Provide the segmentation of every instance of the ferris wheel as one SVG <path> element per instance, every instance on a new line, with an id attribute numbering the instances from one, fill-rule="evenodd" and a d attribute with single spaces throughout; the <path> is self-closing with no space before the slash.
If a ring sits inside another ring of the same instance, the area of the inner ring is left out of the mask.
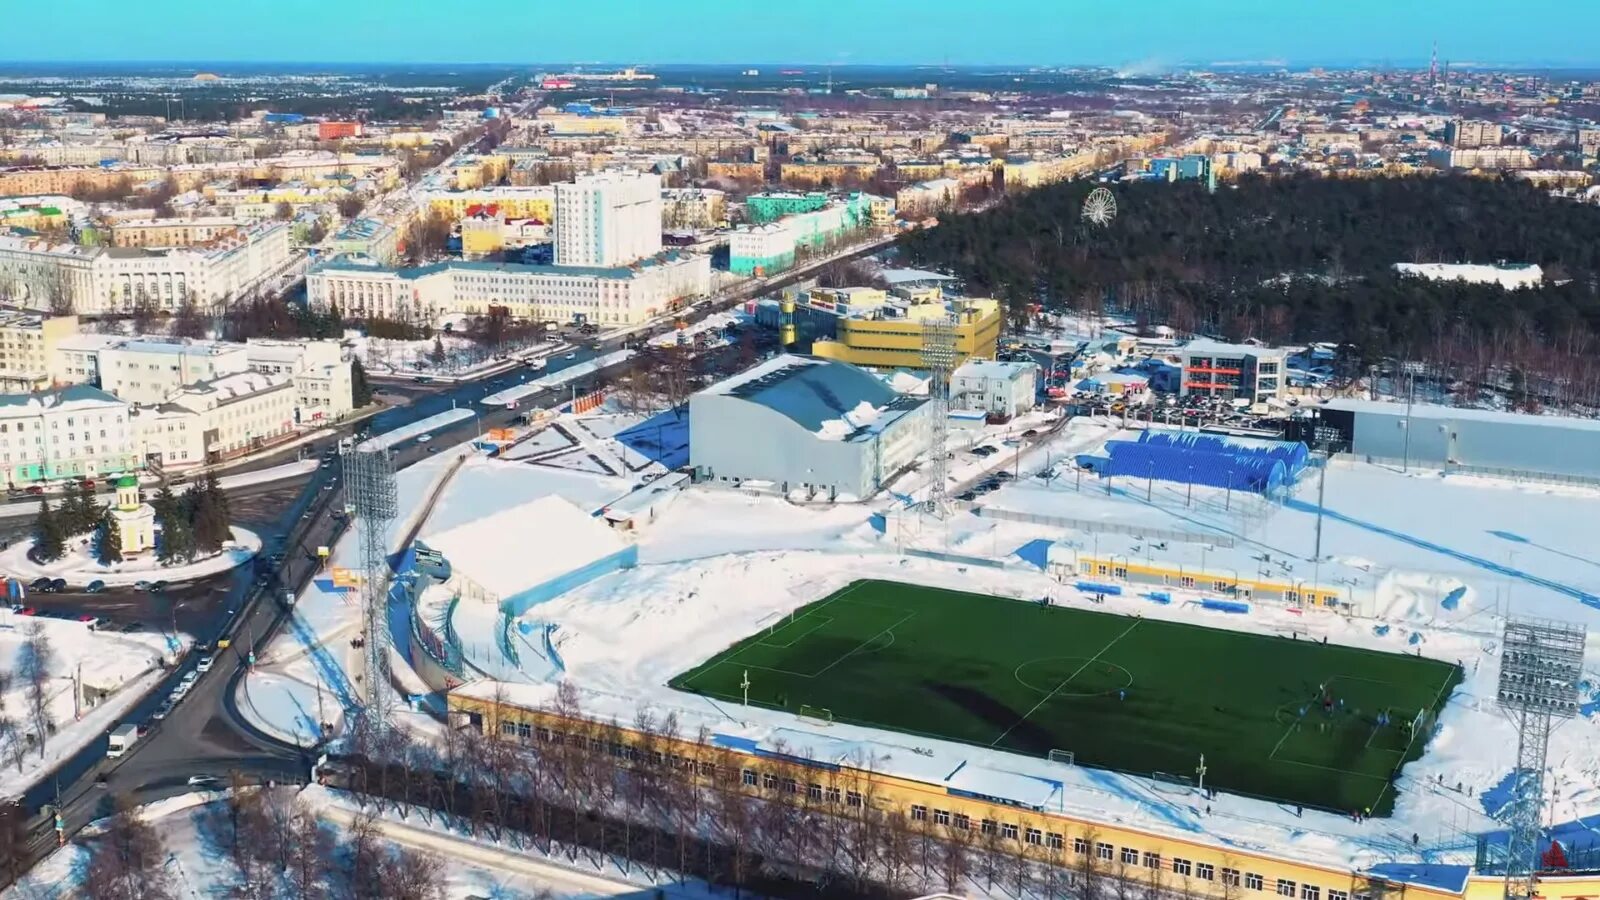
<path id="1" fill-rule="evenodd" d="M 1113 193 L 1106 187 L 1097 187 L 1089 193 L 1083 204 L 1081 214 L 1084 221 L 1099 226 L 1107 226 L 1115 218 L 1117 211 L 1117 206 Z"/>

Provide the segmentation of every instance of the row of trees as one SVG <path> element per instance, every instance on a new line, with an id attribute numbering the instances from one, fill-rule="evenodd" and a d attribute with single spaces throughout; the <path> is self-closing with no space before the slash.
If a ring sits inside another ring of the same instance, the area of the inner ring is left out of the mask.
<path id="1" fill-rule="evenodd" d="M 505 722 L 499 738 L 485 737 L 473 728 L 451 728 L 441 746 L 412 743 L 402 731 L 356 732 L 348 788 L 409 814 L 436 809 L 449 827 L 594 864 L 629 860 L 657 878 L 690 876 L 774 896 L 885 897 L 939 891 L 1002 890 L 1014 896 L 1084 900 L 1169 900 L 1210 894 L 1216 885 L 1119 859 L 1105 860 L 1091 850 L 1100 842 L 1093 827 L 1071 833 L 1016 833 L 999 822 L 900 807 L 878 794 L 875 780 L 786 762 L 782 748 L 762 760 L 759 774 L 719 765 L 707 732 L 685 734 L 673 717 L 640 712 L 625 733 L 617 724 L 588 721 L 570 684 L 563 684 L 548 711 L 566 722 L 558 734 Z M 883 761 L 857 758 L 848 767 L 869 772 Z M 1239 897 L 1239 885 L 1221 884 L 1222 898 Z M 794 757 L 805 758 L 809 748 L 794 748 Z"/>
<path id="2" fill-rule="evenodd" d="M 441 858 L 393 845 L 385 839 L 374 814 L 360 815 L 342 835 L 286 790 L 254 788 L 236 779 L 228 800 L 204 808 L 197 817 L 202 840 L 214 847 L 232 870 L 226 896 L 241 900 L 440 900 L 447 895 L 446 866 Z M 168 864 L 171 853 L 158 829 L 124 798 L 102 833 L 87 843 L 87 863 L 83 871 L 84 895 L 92 900 L 176 900 L 184 896 Z"/>
<path id="3" fill-rule="evenodd" d="M 160 535 L 156 554 L 162 564 L 187 563 L 198 557 L 206 557 L 221 552 L 223 544 L 232 539 L 229 499 L 219 486 L 215 472 L 208 472 L 201 481 L 194 484 L 180 498 L 166 482 L 151 501 Z"/>
<path id="4" fill-rule="evenodd" d="M 52 508 L 48 498 L 42 498 L 39 512 L 35 520 L 33 532 L 35 543 L 30 555 L 38 562 L 47 563 L 61 559 L 65 555 L 68 540 L 98 529 L 106 519 L 109 507 L 96 501 L 93 489 L 81 481 L 74 489 L 68 491 L 56 507 Z"/>
<path id="5" fill-rule="evenodd" d="M 1079 217 L 1090 183 L 1064 183 L 1021 194 L 986 212 L 945 217 L 938 228 L 908 234 L 900 245 L 909 263 L 948 271 L 965 281 L 968 292 L 1003 298 L 1014 322 L 1025 321 L 1036 304 L 1048 310 L 1112 311 L 1190 331 L 1272 341 L 1332 340 L 1352 344 L 1358 365 L 1390 357 L 1443 362 L 1440 339 L 1450 342 L 1457 372 L 1470 365 L 1493 381 L 1519 369 L 1529 381 L 1578 385 L 1591 403 L 1597 367 L 1585 358 L 1600 329 L 1600 208 L 1558 199 L 1519 181 L 1450 176 L 1358 179 L 1248 177 L 1213 194 L 1197 183 L 1139 183 L 1115 186 L 1120 213 L 1108 227 L 1088 226 Z M 1495 262 L 1538 263 L 1546 272 L 1543 286 L 1509 293 L 1495 286 L 1402 277 L 1392 269 L 1395 262 Z"/>

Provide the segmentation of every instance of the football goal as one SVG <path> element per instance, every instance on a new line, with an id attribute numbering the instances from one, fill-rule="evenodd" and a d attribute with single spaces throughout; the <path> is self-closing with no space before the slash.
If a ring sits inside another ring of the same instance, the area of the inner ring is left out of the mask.
<path id="1" fill-rule="evenodd" d="M 1075 763 L 1075 756 L 1074 751 L 1058 749 L 1051 749 L 1048 753 L 1048 757 L 1049 761 L 1072 767 Z"/>
<path id="2" fill-rule="evenodd" d="M 833 715 L 831 709 L 803 704 L 799 708 L 797 716 L 801 721 L 827 726 L 833 724 Z"/>

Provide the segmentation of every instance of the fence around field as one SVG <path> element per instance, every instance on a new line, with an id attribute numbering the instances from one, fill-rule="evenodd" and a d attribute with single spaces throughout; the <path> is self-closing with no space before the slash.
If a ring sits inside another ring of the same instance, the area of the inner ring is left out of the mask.
<path id="1" fill-rule="evenodd" d="M 1185 543 L 1201 543 L 1227 548 L 1233 547 L 1235 542 L 1232 536 L 1219 532 L 1182 530 L 1026 512 L 996 508 L 991 506 L 979 506 L 976 510 L 981 517 L 1090 532 L 1130 535 L 1148 540 L 1164 540 Z"/>

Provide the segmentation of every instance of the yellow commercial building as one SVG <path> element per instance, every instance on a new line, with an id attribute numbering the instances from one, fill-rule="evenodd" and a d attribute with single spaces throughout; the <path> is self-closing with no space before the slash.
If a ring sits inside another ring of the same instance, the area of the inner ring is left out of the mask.
<path id="1" fill-rule="evenodd" d="M 1381 865 L 1362 872 L 1312 840 L 1277 848 L 1256 841 L 1237 843 L 1199 831 L 1172 834 L 1066 812 L 1063 784 L 986 767 L 981 760 L 953 760 L 953 754 L 883 745 L 883 756 L 817 730 L 807 732 L 803 721 L 761 739 L 742 727 L 733 734 L 702 733 L 697 737 L 682 737 L 562 715 L 509 699 L 507 686 L 485 679 L 451 689 L 446 700 L 452 724 L 512 743 L 544 748 L 573 747 L 609 756 L 623 765 L 670 765 L 709 788 L 734 789 L 771 802 L 805 803 L 817 813 L 856 816 L 864 807 L 972 846 L 989 846 L 1033 864 L 1059 867 L 1080 878 L 1097 877 L 1120 895 L 1119 883 L 1153 887 L 1157 895 L 1230 900 L 1502 900 L 1505 879 L 1456 866 L 1453 878 L 1385 875 Z M 1590 900 L 1600 893 L 1600 873 L 1539 876 L 1536 895 L 1539 900 Z"/>
<path id="2" fill-rule="evenodd" d="M 56 356 L 56 349 L 62 339 L 76 335 L 79 331 L 78 319 L 74 315 L 50 317 L 18 313 L 0 313 L 0 389 L 7 393 L 26 393 L 45 389 L 52 384 L 52 363 Z"/>
<path id="3" fill-rule="evenodd" d="M 548 223 L 553 221 L 555 198 L 554 186 L 539 186 L 518 187 L 506 186 L 474 190 L 439 192 L 428 194 L 427 199 L 430 212 L 437 213 L 452 222 L 465 218 L 470 208 L 494 206 L 504 219 L 536 219 Z"/>
<path id="4" fill-rule="evenodd" d="M 915 303 L 901 308 L 887 307 L 871 312 L 844 316 L 838 320 L 833 340 L 815 340 L 812 349 L 813 355 L 865 367 L 925 369 L 923 358 L 925 323 L 939 317 L 954 315 L 955 321 L 957 366 L 972 358 L 994 359 L 1004 318 L 998 302 L 991 299 L 952 301 L 949 306 L 941 302 Z"/>
<path id="5" fill-rule="evenodd" d="M 462 219 L 461 226 L 462 255 L 467 259 L 479 259 L 500 251 L 505 247 L 504 226 L 504 218 L 500 215 L 482 211 Z"/>

